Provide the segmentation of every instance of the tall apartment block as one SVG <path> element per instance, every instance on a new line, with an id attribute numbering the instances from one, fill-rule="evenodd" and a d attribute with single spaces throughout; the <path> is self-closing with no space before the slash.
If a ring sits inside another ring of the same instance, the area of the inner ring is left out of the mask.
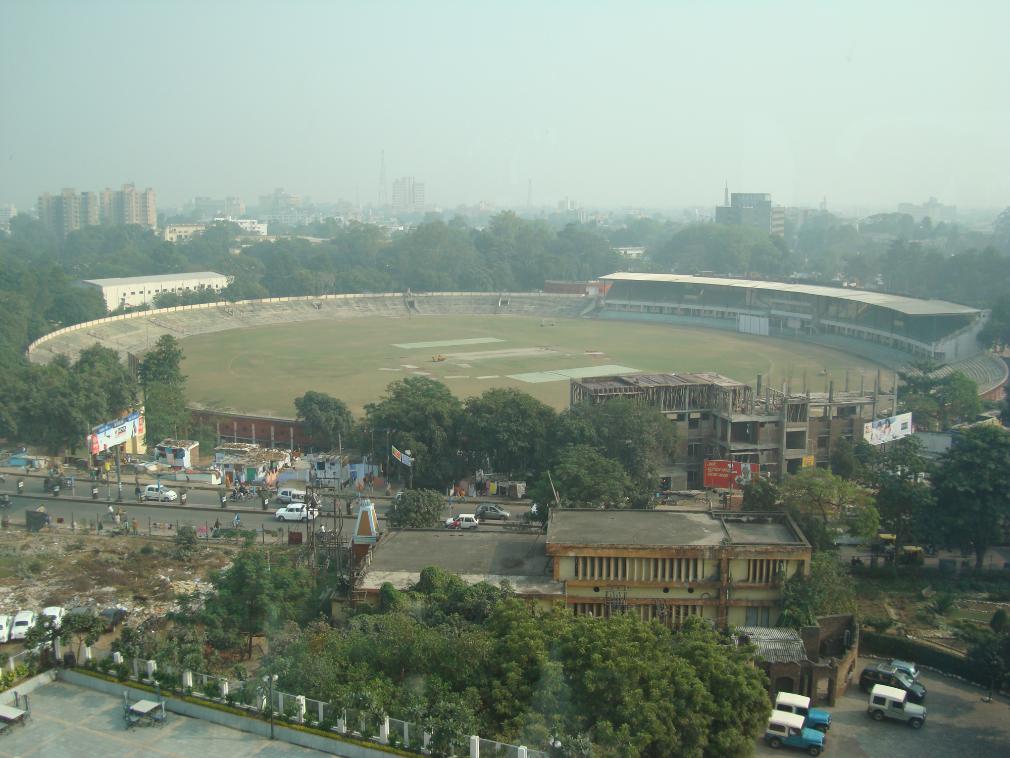
<path id="1" fill-rule="evenodd" d="M 133 184 L 124 184 L 121 190 L 115 191 L 108 188 L 100 192 L 87 191 L 78 193 L 72 188 L 62 190 L 58 195 L 42 194 L 37 202 L 40 221 L 48 228 L 61 236 L 65 236 L 73 231 L 87 226 L 104 225 L 138 225 L 153 229 L 157 226 L 156 194 L 152 188 L 139 192 Z"/>
<path id="2" fill-rule="evenodd" d="M 415 181 L 414 177 L 402 177 L 393 181 L 392 190 L 392 206 L 394 211 L 407 212 L 420 212 L 424 210 L 425 204 L 425 183 Z"/>
<path id="3" fill-rule="evenodd" d="M 730 196 L 728 191 L 724 206 L 717 206 L 715 210 L 715 219 L 717 223 L 729 225 L 746 226 L 760 229 L 772 235 L 784 236 L 784 209 L 772 205 L 771 195 L 767 193 L 734 193 Z"/>

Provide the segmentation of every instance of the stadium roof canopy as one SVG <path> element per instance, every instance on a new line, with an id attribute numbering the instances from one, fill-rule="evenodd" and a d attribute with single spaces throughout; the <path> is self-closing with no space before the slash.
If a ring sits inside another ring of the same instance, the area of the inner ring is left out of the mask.
<path id="1" fill-rule="evenodd" d="M 890 309 L 908 315 L 971 315 L 980 313 L 978 309 L 946 301 L 930 299 L 921 299 L 864 290 L 840 288 L 818 285 L 793 284 L 780 282 L 673 274 L 625 273 L 616 273 L 599 278 L 608 281 L 648 282 L 663 283 L 684 283 L 700 285 L 757 289 L 824 297 L 853 301 Z"/>

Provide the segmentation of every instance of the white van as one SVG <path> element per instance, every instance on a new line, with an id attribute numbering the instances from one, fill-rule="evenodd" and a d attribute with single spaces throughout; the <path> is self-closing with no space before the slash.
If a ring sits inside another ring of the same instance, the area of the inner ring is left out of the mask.
<path id="1" fill-rule="evenodd" d="M 925 720 L 927 712 L 926 707 L 907 701 L 907 691 L 881 684 L 874 684 L 870 693 L 867 712 L 874 720 L 881 721 L 885 718 L 907 722 L 913 729 L 920 729 Z"/>
<path id="2" fill-rule="evenodd" d="M 294 502 L 305 502 L 306 493 L 303 491 L 291 488 L 285 488 L 278 491 L 277 502 L 284 504 L 288 504 Z"/>
<path id="3" fill-rule="evenodd" d="M 5 643 L 9 641 L 11 628 L 12 619 L 11 615 L 3 614 L 0 617 L 0 643 Z"/>
<path id="4" fill-rule="evenodd" d="M 162 487 L 159 485 L 156 484 L 152 485 L 147 485 L 144 491 L 143 500 L 152 500 L 166 502 L 171 502 L 178 499 L 178 495 L 176 491 Z"/>
<path id="5" fill-rule="evenodd" d="M 12 625 L 9 638 L 11 641 L 18 640 L 24 640 L 27 633 L 36 624 L 36 614 L 30 610 L 21 610 L 16 614 Z"/>

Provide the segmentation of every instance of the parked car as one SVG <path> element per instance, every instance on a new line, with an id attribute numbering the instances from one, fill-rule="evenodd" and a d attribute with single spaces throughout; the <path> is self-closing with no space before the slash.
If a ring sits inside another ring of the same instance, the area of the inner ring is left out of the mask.
<path id="1" fill-rule="evenodd" d="M 826 732 L 831 728 L 831 716 L 828 711 L 810 707 L 811 699 L 802 695 L 784 692 L 779 692 L 776 696 L 774 710 L 804 716 L 804 726 Z"/>
<path id="2" fill-rule="evenodd" d="M 283 504 L 288 504 L 296 502 L 304 502 L 306 493 L 303 491 L 291 488 L 283 488 L 279 490 L 276 501 Z"/>
<path id="3" fill-rule="evenodd" d="M 97 614 L 105 623 L 105 632 L 112 632 L 126 617 L 128 612 L 125 608 L 118 606 L 113 606 L 102 610 Z"/>
<path id="4" fill-rule="evenodd" d="M 9 641 L 11 628 L 12 619 L 11 615 L 3 614 L 0 617 L 0 643 L 5 643 Z"/>
<path id="5" fill-rule="evenodd" d="M 307 521 L 315 518 L 317 512 L 308 508 L 304 503 L 296 502 L 288 505 L 283 508 L 279 509 L 275 512 L 275 519 L 279 521 Z"/>
<path id="6" fill-rule="evenodd" d="M 44 607 L 41 614 L 42 618 L 49 621 L 51 627 L 55 630 L 60 630 L 64 616 L 66 612 L 63 607 L 56 606 Z"/>
<path id="7" fill-rule="evenodd" d="M 772 748 L 778 748 L 784 746 L 802 749 L 812 756 L 818 756 L 824 748 L 825 736 L 821 731 L 804 727 L 804 716 L 778 711 L 773 711 L 769 718 L 764 737 L 765 742 Z"/>
<path id="8" fill-rule="evenodd" d="M 481 504 L 475 510 L 475 516 L 480 520 L 499 520 L 506 521 L 511 518 L 510 512 L 495 504 Z"/>
<path id="9" fill-rule="evenodd" d="M 26 610 L 20 610 L 15 616 L 11 628 L 9 638 L 11 641 L 20 640 L 24 640 L 27 633 L 36 624 L 36 615 L 34 611 Z"/>
<path id="10" fill-rule="evenodd" d="M 881 721 L 885 718 L 895 720 L 904 721 L 914 729 L 920 729 L 926 718 L 927 712 L 925 707 L 908 701 L 907 692 L 887 685 L 877 684 L 871 688 L 867 710 L 868 714 L 877 721 Z"/>
<path id="11" fill-rule="evenodd" d="M 913 703 L 922 703 L 927 693 L 926 689 L 922 684 L 915 682 L 905 673 L 887 664 L 876 664 L 865 667 L 860 676 L 859 685 L 861 690 L 868 691 L 876 684 L 881 684 L 906 691 L 908 695 L 908 700 Z"/>
<path id="12" fill-rule="evenodd" d="M 164 502 L 172 502 L 178 500 L 178 493 L 171 489 L 165 488 L 157 484 L 146 485 L 143 495 L 143 500 L 152 500 Z"/>
<path id="13" fill-rule="evenodd" d="M 445 520 L 445 527 L 451 529 L 476 529 L 479 525 L 479 519 L 473 514 L 460 514 Z"/>
<path id="14" fill-rule="evenodd" d="M 918 666 L 913 662 L 906 661 L 898 659 L 893 659 L 889 661 L 888 665 L 897 670 L 904 673 L 914 681 L 917 681 L 920 673 Z"/>

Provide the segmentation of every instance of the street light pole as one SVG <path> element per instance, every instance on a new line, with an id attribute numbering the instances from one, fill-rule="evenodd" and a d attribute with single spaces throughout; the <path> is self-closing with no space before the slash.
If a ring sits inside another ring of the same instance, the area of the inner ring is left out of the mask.
<path id="1" fill-rule="evenodd" d="M 274 683 L 277 679 L 277 675 L 275 674 L 263 678 L 268 682 L 269 693 L 268 698 L 268 703 L 270 722 L 270 739 L 275 740 L 274 727 L 274 711 L 273 688 Z"/>

